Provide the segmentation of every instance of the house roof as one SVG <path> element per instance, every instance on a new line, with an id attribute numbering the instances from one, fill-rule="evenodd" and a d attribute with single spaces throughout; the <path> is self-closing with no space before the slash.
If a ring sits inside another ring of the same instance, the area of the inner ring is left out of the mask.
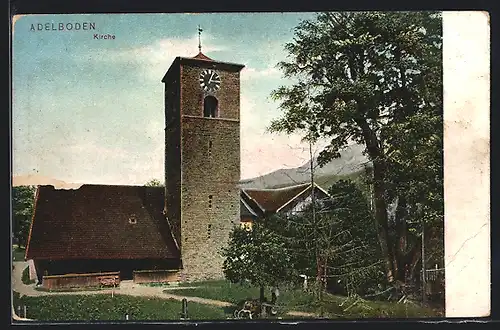
<path id="1" fill-rule="evenodd" d="M 246 201 L 241 198 L 240 199 L 240 216 L 243 217 L 253 217 L 253 218 L 258 216 L 256 212 L 250 207 Z"/>
<path id="2" fill-rule="evenodd" d="M 272 213 L 279 212 L 289 205 L 293 205 L 294 201 L 296 201 L 298 197 L 302 196 L 311 190 L 311 183 L 305 183 L 297 185 L 280 188 L 266 189 L 258 189 L 248 188 L 242 189 L 242 200 L 249 209 L 255 211 L 259 211 L 262 213 Z M 324 195 L 329 196 L 329 193 L 321 187 L 315 183 L 314 187 L 323 193 Z"/>
<path id="3" fill-rule="evenodd" d="M 288 187 L 273 189 L 252 189 L 250 188 L 242 189 L 242 192 L 264 212 L 275 212 L 311 186 L 309 183 L 302 184 Z"/>
<path id="4" fill-rule="evenodd" d="M 164 187 L 89 185 L 84 185 L 77 189 L 56 189 L 52 186 L 38 186 L 35 202 L 35 209 L 26 252 L 26 259 L 120 259 L 179 258 L 179 253 L 163 213 L 164 203 Z M 135 217 L 135 224 L 129 222 Z"/>

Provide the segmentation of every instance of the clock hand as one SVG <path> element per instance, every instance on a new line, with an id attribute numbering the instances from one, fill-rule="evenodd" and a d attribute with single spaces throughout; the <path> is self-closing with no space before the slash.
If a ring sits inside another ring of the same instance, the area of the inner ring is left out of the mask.
<path id="1" fill-rule="evenodd" d="M 212 76 L 213 78 L 214 73 L 212 73 L 209 79 L 208 83 L 209 85 L 212 80 Z"/>

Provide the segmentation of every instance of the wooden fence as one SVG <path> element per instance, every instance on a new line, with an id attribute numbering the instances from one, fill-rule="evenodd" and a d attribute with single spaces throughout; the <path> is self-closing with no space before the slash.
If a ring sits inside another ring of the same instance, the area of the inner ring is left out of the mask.
<path id="1" fill-rule="evenodd" d="M 133 281 L 136 283 L 158 283 L 179 282 L 179 274 L 178 270 L 143 270 L 139 271 L 133 271 Z"/>
<path id="2" fill-rule="evenodd" d="M 51 290 L 54 289 L 79 288 L 86 287 L 113 287 L 119 286 L 120 282 L 120 272 L 107 272 L 105 273 L 98 273 L 76 274 L 57 275 L 43 276 L 43 288 Z"/>
<path id="3" fill-rule="evenodd" d="M 445 268 L 437 268 L 435 269 L 429 269 L 425 271 L 426 289 L 426 293 L 429 295 L 433 295 L 444 294 L 445 286 Z"/>

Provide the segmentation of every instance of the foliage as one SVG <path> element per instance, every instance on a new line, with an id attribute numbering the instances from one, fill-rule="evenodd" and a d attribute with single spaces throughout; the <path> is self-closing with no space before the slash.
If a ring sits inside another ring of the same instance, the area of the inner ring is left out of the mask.
<path id="1" fill-rule="evenodd" d="M 23 248 L 18 247 L 17 245 L 13 245 L 12 249 L 13 257 L 13 261 L 24 261 L 25 259 L 25 249 Z"/>
<path id="2" fill-rule="evenodd" d="M 162 182 L 161 184 L 161 181 L 157 179 L 152 179 L 145 183 L 145 186 L 152 187 L 162 187 L 164 186 Z"/>
<path id="3" fill-rule="evenodd" d="M 27 267 L 23 270 L 22 275 L 22 282 L 27 285 L 29 285 L 35 283 L 35 281 L 30 279 L 29 267 Z"/>
<path id="4" fill-rule="evenodd" d="M 365 300 L 357 296 L 347 298 L 326 294 L 324 304 L 326 311 L 326 315 L 330 318 L 412 318 L 435 317 L 440 317 L 444 316 L 443 310 L 434 310 L 430 308 L 422 306 L 417 303 L 412 302 L 402 303 L 383 301 L 373 301 Z"/>
<path id="5" fill-rule="evenodd" d="M 178 320 L 180 319 L 181 302 L 176 300 L 155 298 L 135 297 L 116 294 L 112 297 L 108 295 L 56 295 L 36 297 L 24 296 L 20 298 L 18 294 L 14 292 L 14 307 L 27 305 L 27 317 L 41 321 L 121 321 L 125 320 L 125 314 L 128 313 L 130 321 Z M 213 306 L 189 302 L 188 307 L 189 316 L 191 320 L 212 319 L 225 319 L 227 315 L 222 308 Z"/>
<path id="6" fill-rule="evenodd" d="M 373 165 L 371 177 L 378 240 L 388 281 L 403 280 L 407 266 L 415 272 L 419 249 L 416 236 L 412 234 L 410 223 L 424 221 L 431 226 L 443 222 L 442 159 L 442 43 L 440 14 L 430 12 L 350 12 L 319 14 L 315 20 L 302 21 L 295 29 L 295 38 L 285 46 L 291 60 L 279 63 L 284 76 L 295 82 L 290 86 L 283 86 L 273 92 L 273 96 L 279 103 L 284 115 L 271 123 L 270 130 L 288 133 L 301 132 L 304 138 L 313 142 L 324 137 L 331 142 L 320 154 L 318 161 L 322 165 L 339 156 L 339 152 L 351 142 L 365 145 L 367 154 Z M 388 211 L 391 204 L 397 205 L 395 216 L 389 220 Z"/>
<path id="7" fill-rule="evenodd" d="M 340 281 L 342 287 L 349 293 L 354 292 L 360 294 L 366 294 L 369 288 L 373 288 L 383 281 L 380 275 L 382 270 L 381 265 L 381 256 L 380 251 L 377 247 L 377 237 L 375 220 L 370 210 L 365 197 L 360 189 L 351 181 L 340 180 L 330 187 L 329 193 L 333 200 L 327 200 L 324 208 L 326 213 L 336 220 L 334 230 L 336 234 L 335 239 L 336 251 L 332 254 L 328 274 L 335 280 Z"/>
<path id="8" fill-rule="evenodd" d="M 375 287 L 380 282 L 381 256 L 378 249 L 375 222 L 363 193 L 353 181 L 339 180 L 331 186 L 329 193 L 332 199 L 316 200 L 316 204 L 309 204 L 299 212 L 286 216 L 276 215 L 267 222 L 269 227 L 286 237 L 287 247 L 291 252 L 295 269 L 301 274 L 307 275 L 311 278 L 322 278 L 326 276 L 336 289 L 343 292 L 364 294 L 371 287 Z M 324 264 L 318 269 L 318 262 Z"/>
<path id="9" fill-rule="evenodd" d="M 248 281 L 262 290 L 267 286 L 276 286 L 288 282 L 295 276 L 290 254 L 287 250 L 282 238 L 273 231 L 265 228 L 261 223 L 257 222 L 253 224 L 252 230 L 237 227 L 231 232 L 229 246 L 222 251 L 225 258 L 223 269 L 226 278 L 233 283 L 243 283 Z"/>
<path id="10" fill-rule="evenodd" d="M 18 246 L 22 247 L 26 246 L 29 233 L 29 230 L 33 214 L 34 202 L 36 188 L 33 186 L 18 186 L 16 187 L 12 187 L 12 217 L 13 233 L 14 237 L 17 241 Z"/>
<path id="11" fill-rule="evenodd" d="M 380 301 L 371 301 L 363 300 L 358 295 L 350 298 L 329 294 L 325 294 L 324 301 L 322 305 L 326 312 L 324 317 L 331 318 L 344 318 L 397 317 L 421 317 L 438 316 L 438 312 L 412 303 L 406 304 L 398 304 L 394 302 Z M 209 281 L 211 282 L 195 283 L 198 288 L 192 289 L 182 289 L 176 290 L 176 293 L 188 296 L 227 301 L 236 304 L 251 297 L 256 297 L 260 288 L 248 285 L 231 284 L 227 281 Z M 293 287 L 283 287 L 280 291 L 280 296 L 277 302 L 280 311 L 286 313 L 292 311 L 309 312 L 319 314 L 320 310 L 319 303 L 312 294 Z M 287 318 L 286 314 L 282 317 Z"/>

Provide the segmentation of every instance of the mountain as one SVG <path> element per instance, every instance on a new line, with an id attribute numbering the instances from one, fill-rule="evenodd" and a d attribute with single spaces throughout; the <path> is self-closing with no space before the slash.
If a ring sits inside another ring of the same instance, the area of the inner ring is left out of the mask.
<path id="1" fill-rule="evenodd" d="M 348 147 L 340 152 L 341 157 L 333 160 L 322 167 L 317 166 L 317 158 L 313 159 L 315 168 L 314 174 L 316 183 L 325 188 L 327 188 L 334 182 L 341 178 L 349 178 L 354 179 L 364 172 L 365 167 L 370 165 L 368 158 L 363 154 L 364 146 L 355 144 Z M 310 161 L 297 168 L 281 169 L 255 178 L 240 180 L 240 188 L 255 188 L 260 189 L 281 187 L 308 182 L 310 181 Z M 61 189 L 78 189 L 82 184 L 78 183 L 69 183 L 47 177 L 36 175 L 13 176 L 13 186 L 32 185 L 53 185 L 57 188 Z"/>
<path id="2" fill-rule="evenodd" d="M 340 152 L 341 157 L 333 160 L 322 167 L 317 166 L 317 157 L 313 160 L 315 180 L 319 185 L 328 186 L 332 183 L 340 178 L 352 177 L 357 177 L 364 171 L 365 167 L 371 165 L 367 157 L 363 154 L 364 146 L 355 144 L 346 148 Z M 270 173 L 254 178 L 240 181 L 240 187 L 245 188 L 255 188 L 259 189 L 280 187 L 311 181 L 310 161 L 296 168 L 284 169 L 280 169 Z"/>

